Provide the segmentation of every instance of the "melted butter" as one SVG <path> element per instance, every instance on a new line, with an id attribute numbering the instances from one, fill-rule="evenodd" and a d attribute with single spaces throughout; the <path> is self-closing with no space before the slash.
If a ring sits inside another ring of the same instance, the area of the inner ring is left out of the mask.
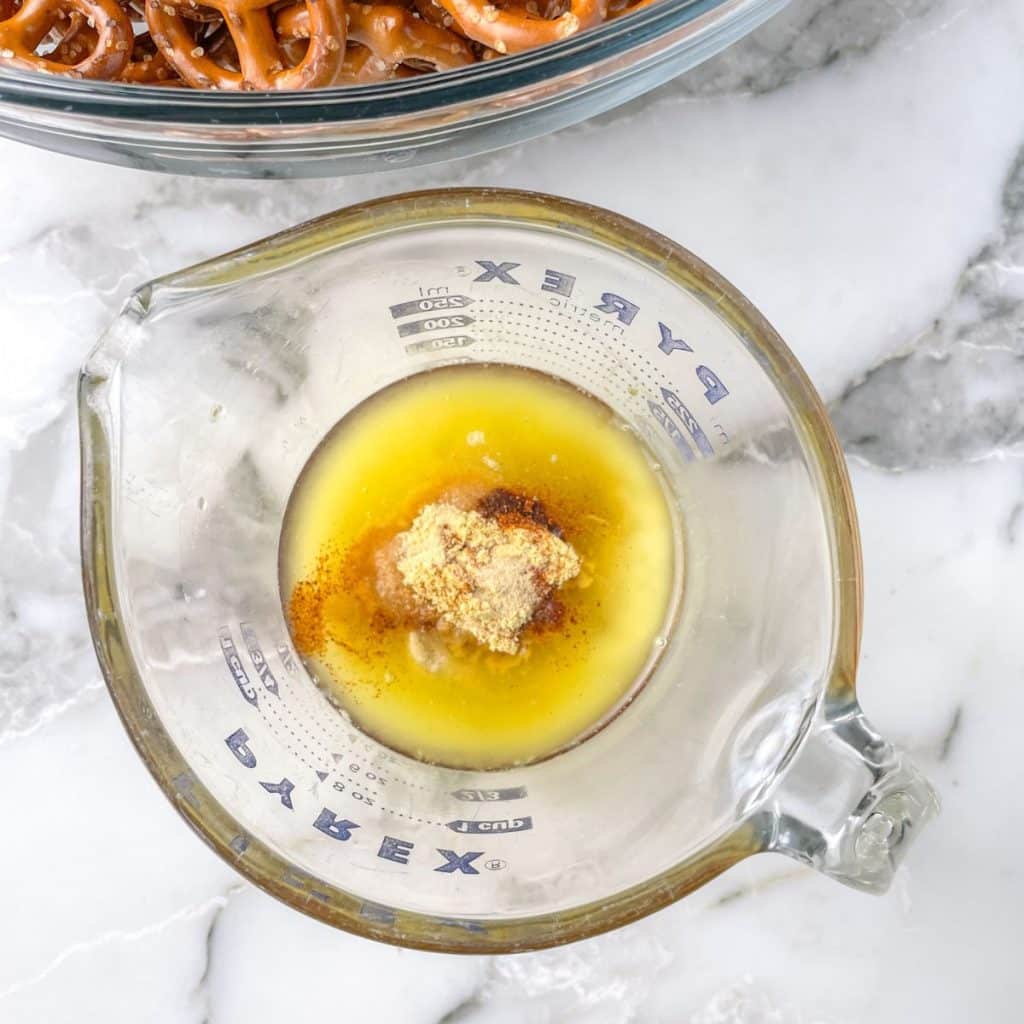
<path id="1" fill-rule="evenodd" d="M 535 372 L 504 366 L 448 367 L 406 379 L 365 401 L 334 428 L 310 459 L 289 501 L 281 545 L 281 589 L 295 646 L 332 702 L 349 714 L 356 725 L 394 749 L 420 759 L 451 766 L 484 769 L 542 759 L 593 732 L 633 694 L 649 670 L 673 603 L 677 542 L 663 487 L 643 446 L 602 403 L 564 383 Z M 431 502 L 484 494 L 501 487 L 538 499 L 583 561 L 580 573 L 557 592 L 563 611 L 557 623 L 527 627 L 516 655 L 495 653 L 467 638 L 430 632 L 380 599 L 374 556 Z"/>

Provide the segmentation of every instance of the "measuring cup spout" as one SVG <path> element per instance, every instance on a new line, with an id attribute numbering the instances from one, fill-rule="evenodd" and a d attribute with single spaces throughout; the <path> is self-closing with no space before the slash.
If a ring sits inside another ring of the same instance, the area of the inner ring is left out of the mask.
<path id="1" fill-rule="evenodd" d="M 917 834 L 940 810 L 937 793 L 909 759 L 874 730 L 855 701 L 827 704 L 784 774 L 770 804 L 760 813 L 759 822 L 764 831 L 765 849 L 786 854 L 856 889 L 880 893 L 888 889 L 894 874 Z"/>

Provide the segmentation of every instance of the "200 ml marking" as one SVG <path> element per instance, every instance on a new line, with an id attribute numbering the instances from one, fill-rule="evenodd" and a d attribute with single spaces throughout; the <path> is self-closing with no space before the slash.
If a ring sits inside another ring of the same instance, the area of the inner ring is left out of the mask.
<path id="1" fill-rule="evenodd" d="M 469 326 L 475 322 L 473 317 L 463 314 L 453 314 L 451 315 L 440 315 L 404 323 L 398 326 L 398 335 L 403 338 L 418 334 L 442 330 L 461 329 Z"/>

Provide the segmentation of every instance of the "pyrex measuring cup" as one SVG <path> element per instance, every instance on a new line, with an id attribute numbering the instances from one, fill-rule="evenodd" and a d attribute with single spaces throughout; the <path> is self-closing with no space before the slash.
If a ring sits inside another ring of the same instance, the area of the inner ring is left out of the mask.
<path id="1" fill-rule="evenodd" d="M 621 924 L 667 904 L 754 852 L 780 851 L 861 889 L 883 890 L 915 833 L 937 809 L 933 792 L 917 771 L 866 723 L 854 694 L 861 596 L 858 538 L 844 463 L 818 398 L 771 326 L 725 281 L 674 243 L 609 212 L 540 195 L 468 189 L 401 196 L 350 209 L 140 288 L 94 353 L 82 375 L 83 547 L 89 612 L 99 659 L 126 727 L 157 781 L 200 836 L 248 878 L 291 905 L 333 924 L 376 939 L 444 951 L 506 952 L 571 941 Z M 278 544 L 284 508 L 299 472 L 321 438 L 345 412 L 386 384 L 434 366 L 476 360 L 529 366 L 571 381 L 607 402 L 656 454 L 681 521 L 681 603 L 652 675 L 629 708 L 580 745 L 538 764 L 484 773 L 436 767 L 397 754 L 362 733 L 326 701 L 290 645 L 278 590 Z"/>

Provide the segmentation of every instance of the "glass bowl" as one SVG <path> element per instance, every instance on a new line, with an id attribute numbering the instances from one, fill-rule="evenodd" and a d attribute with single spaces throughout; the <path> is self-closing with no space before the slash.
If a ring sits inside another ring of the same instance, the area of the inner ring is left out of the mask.
<path id="1" fill-rule="evenodd" d="M 201 92 L 79 80 L 0 69 L 0 135 L 67 154 L 137 168 L 196 175 L 263 178 L 314 177 L 385 170 L 396 166 L 424 164 L 480 153 L 540 135 L 598 114 L 641 94 L 716 54 L 785 6 L 786 0 L 663 0 L 572 38 L 529 52 L 452 71 L 375 85 L 338 87 L 305 92 Z"/>

